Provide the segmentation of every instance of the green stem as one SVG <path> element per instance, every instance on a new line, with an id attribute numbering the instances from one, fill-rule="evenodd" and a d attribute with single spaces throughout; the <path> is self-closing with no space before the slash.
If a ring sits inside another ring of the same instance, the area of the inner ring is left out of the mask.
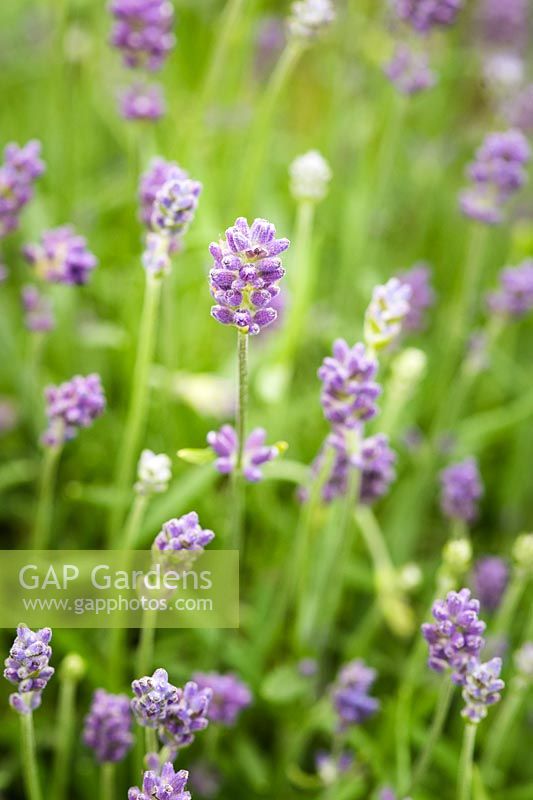
<path id="1" fill-rule="evenodd" d="M 477 724 L 467 723 L 464 731 L 463 742 L 459 766 L 457 788 L 457 800 L 471 800 L 471 799 L 474 753 L 476 733 L 477 733 Z"/>
<path id="2" fill-rule="evenodd" d="M 140 677 L 149 674 L 153 663 L 157 612 L 146 608 L 143 612 L 142 625 L 136 660 L 136 675 Z"/>
<path id="3" fill-rule="evenodd" d="M 492 774 L 505 749 L 505 743 L 514 721 L 521 708 L 527 684 L 521 678 L 515 678 L 511 683 L 503 701 L 499 712 L 489 731 L 481 766 L 484 773 Z"/>
<path id="4" fill-rule="evenodd" d="M 244 505 L 244 491 L 243 460 L 246 437 L 248 396 L 248 334 L 238 332 L 238 390 L 236 416 L 237 448 L 237 458 L 233 478 L 233 522 L 231 534 L 232 548 L 239 549 L 242 543 L 243 535 L 243 526 L 245 510 Z"/>
<path id="5" fill-rule="evenodd" d="M 115 483 L 117 500 L 112 509 L 109 524 L 109 542 L 111 546 L 116 542 L 124 512 L 122 500 L 131 481 L 135 460 L 138 455 L 141 437 L 145 426 L 149 388 L 149 373 L 154 350 L 157 316 L 161 291 L 161 279 L 152 276 L 147 272 L 144 300 L 139 331 L 138 347 L 133 376 L 130 404 L 124 432 L 119 451 Z"/>
<path id="6" fill-rule="evenodd" d="M 158 748 L 156 732 L 154 729 L 149 728 L 145 728 L 145 750 L 146 754 L 151 753 L 157 752 Z"/>
<path id="7" fill-rule="evenodd" d="M 50 537 L 53 508 L 53 502 L 58 463 L 62 450 L 62 445 L 53 446 L 47 447 L 44 455 L 37 506 L 35 524 L 33 535 L 32 548 L 35 550 L 46 550 L 50 543 Z"/>
<path id="8" fill-rule="evenodd" d="M 411 793 L 414 786 L 421 782 L 430 764 L 434 748 L 441 735 L 450 709 L 455 687 L 451 680 L 445 678 L 444 682 L 441 687 L 440 694 L 436 708 L 431 728 L 423 750 L 418 760 L 415 765 L 412 782 L 409 793 Z"/>
<path id="9" fill-rule="evenodd" d="M 116 797 L 114 789 L 115 777 L 115 764 L 111 762 L 104 762 L 100 768 L 100 791 L 99 800 L 115 800 Z"/>
<path id="10" fill-rule="evenodd" d="M 245 6 L 245 0 L 228 0 L 217 28 L 216 42 L 213 54 L 200 96 L 200 109 L 205 108 L 216 94 L 217 86 L 224 78 L 224 68 L 234 32 Z"/>
<path id="11" fill-rule="evenodd" d="M 123 538 L 122 549 L 128 551 L 135 548 L 141 525 L 148 502 L 148 497 L 145 495 L 137 494 L 135 498 L 124 528 L 124 534 Z"/>
<path id="12" fill-rule="evenodd" d="M 77 682 L 71 678 L 63 678 L 60 684 L 57 721 L 57 741 L 54 765 L 51 796 L 56 800 L 64 800 L 66 793 L 70 771 L 70 765 L 75 717 L 75 696 Z"/>
<path id="13" fill-rule="evenodd" d="M 277 102 L 285 86 L 304 49 L 304 44 L 299 41 L 290 40 L 281 55 L 268 83 L 261 103 L 257 111 L 252 129 L 248 137 L 250 144 L 247 156 L 244 160 L 245 168 L 244 177 L 238 197 L 237 207 L 245 212 L 249 207 L 252 200 L 254 188 L 260 183 L 261 169 L 271 126 L 271 119 Z"/>
<path id="14" fill-rule="evenodd" d="M 511 581 L 505 593 L 503 600 L 493 624 L 492 634 L 496 636 L 503 633 L 508 630 L 527 584 L 528 577 L 525 571 L 515 568 L 515 572 Z"/>
<path id="15" fill-rule="evenodd" d="M 27 800 L 42 800 L 38 771 L 33 720 L 33 715 L 31 711 L 24 714 L 20 714 L 21 734 L 21 750 L 23 775 Z"/>

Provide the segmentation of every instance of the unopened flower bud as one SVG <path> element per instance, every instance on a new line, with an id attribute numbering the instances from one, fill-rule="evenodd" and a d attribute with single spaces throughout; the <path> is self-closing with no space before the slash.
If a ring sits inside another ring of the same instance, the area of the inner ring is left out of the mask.
<path id="1" fill-rule="evenodd" d="M 448 541 L 444 547 L 442 554 L 443 560 L 443 564 L 447 570 L 453 574 L 459 575 L 464 573 L 469 569 L 472 557 L 472 547 L 470 541 L 465 538 Z"/>
<path id="2" fill-rule="evenodd" d="M 289 170 L 291 181 L 291 192 L 296 200 L 303 201 L 318 202 L 326 196 L 328 188 L 332 175 L 331 169 L 328 163 L 318 151 L 312 150 L 295 159 L 291 164 Z"/>
<path id="3" fill-rule="evenodd" d="M 85 675 L 87 665 L 84 659 L 77 653 L 69 653 L 63 660 L 60 667 L 60 678 L 63 680 L 77 682 Z"/>

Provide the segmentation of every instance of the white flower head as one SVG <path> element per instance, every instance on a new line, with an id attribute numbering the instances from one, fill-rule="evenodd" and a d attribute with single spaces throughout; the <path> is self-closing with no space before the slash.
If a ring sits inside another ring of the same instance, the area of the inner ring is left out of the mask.
<path id="1" fill-rule="evenodd" d="M 365 342 L 368 347 L 378 350 L 385 348 L 398 338 L 401 332 L 403 321 L 410 309 L 409 302 L 411 294 L 411 287 L 401 283 L 397 278 L 391 278 L 386 284 L 376 286 L 373 291 L 372 298 L 365 315 L 365 326 L 364 330 Z"/>
<path id="2" fill-rule="evenodd" d="M 137 494 L 148 495 L 165 492 L 172 477 L 171 468 L 171 459 L 165 454 L 156 454 L 150 450 L 146 449 L 142 451 L 138 464 L 138 469 L 137 474 L 138 480 L 134 487 Z"/>
<path id="3" fill-rule="evenodd" d="M 314 149 L 294 159 L 290 166 L 289 171 L 291 182 L 291 192 L 296 200 L 317 202 L 323 199 L 327 193 L 329 181 L 331 180 L 332 174 L 329 164 L 319 152 Z"/>
<path id="4" fill-rule="evenodd" d="M 291 15 L 288 22 L 288 26 L 289 34 L 297 38 L 313 38 L 334 21 L 336 14 L 331 0 L 299 0 L 291 5 Z"/>

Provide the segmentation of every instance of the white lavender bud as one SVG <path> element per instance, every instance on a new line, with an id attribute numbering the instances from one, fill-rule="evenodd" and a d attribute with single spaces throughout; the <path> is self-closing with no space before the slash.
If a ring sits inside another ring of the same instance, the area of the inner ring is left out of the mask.
<path id="1" fill-rule="evenodd" d="M 165 492 L 172 477 L 171 468 L 171 459 L 165 454 L 156 454 L 150 450 L 146 449 L 142 451 L 138 464 L 137 481 L 134 487 L 137 494 L 144 495 L 148 495 Z"/>
<path id="2" fill-rule="evenodd" d="M 331 168 L 328 163 L 318 151 L 312 150 L 294 159 L 290 166 L 289 171 L 291 182 L 291 191 L 294 198 L 298 201 L 318 202 L 326 196 L 329 182 L 332 176 Z"/>
<path id="3" fill-rule="evenodd" d="M 336 14 L 331 0 L 299 0 L 291 5 L 291 15 L 288 22 L 288 29 L 290 36 L 297 38 L 306 39 L 314 38 L 326 27 L 334 21 Z"/>

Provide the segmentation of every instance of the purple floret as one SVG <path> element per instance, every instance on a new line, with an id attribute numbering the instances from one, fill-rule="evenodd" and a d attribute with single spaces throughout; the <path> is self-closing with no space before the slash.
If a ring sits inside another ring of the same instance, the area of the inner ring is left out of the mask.
<path id="1" fill-rule="evenodd" d="M 280 453 L 280 447 L 275 445 L 270 446 L 265 444 L 267 432 L 262 428 L 256 428 L 248 436 L 244 446 L 242 472 L 245 478 L 251 482 L 259 482 L 262 477 L 261 466 L 276 458 Z M 234 471 L 237 465 L 238 443 L 237 434 L 233 426 L 226 424 L 218 431 L 208 432 L 207 441 L 217 456 L 215 463 L 216 469 L 223 474 L 228 474 Z"/>
<path id="2" fill-rule="evenodd" d="M 57 446 L 75 437 L 79 428 L 89 427 L 95 419 L 102 415 L 105 408 L 105 399 L 99 375 L 94 373 L 87 376 L 74 376 L 71 380 L 57 386 L 49 386 L 45 389 L 46 411 L 49 426 L 43 435 L 43 443 L 48 446 Z"/>
<path id="3" fill-rule="evenodd" d="M 201 528 L 197 512 L 191 512 L 178 518 L 174 518 L 164 523 L 162 529 L 155 539 L 153 546 L 155 550 L 163 552 L 182 551 L 194 551 L 199 552 L 214 539 L 215 534 L 211 530 Z"/>
<path id="4" fill-rule="evenodd" d="M 187 682 L 183 689 L 178 689 L 176 698 L 168 705 L 165 716 L 159 727 L 159 737 L 170 749 L 174 750 L 189 746 L 193 742 L 196 733 L 207 728 L 209 723 L 208 716 L 208 709 L 213 694 L 211 688 L 200 688 L 194 681 Z"/>
<path id="5" fill-rule="evenodd" d="M 154 71 L 159 69 L 175 43 L 175 37 L 172 31 L 174 20 L 173 4 L 169 0 L 112 0 L 110 10 L 115 19 L 111 34 L 111 44 L 122 51 L 124 64 L 131 68 L 142 68 Z"/>
<path id="6" fill-rule="evenodd" d="M 174 771 L 172 763 L 168 762 L 163 765 L 160 776 L 156 771 L 148 771 L 144 773 L 142 789 L 135 787 L 130 788 L 128 792 L 128 800 L 191 800 L 191 794 L 186 789 L 189 773 L 184 770 Z"/>
<path id="7" fill-rule="evenodd" d="M 380 705 L 377 699 L 368 695 L 376 678 L 376 671 L 368 666 L 361 660 L 355 660 L 345 665 L 341 670 L 334 685 L 333 702 L 339 718 L 341 731 L 351 725 L 360 724 L 378 711 Z"/>
<path id="8" fill-rule="evenodd" d="M 351 349 L 345 340 L 337 339 L 333 345 L 333 356 L 325 358 L 318 372 L 318 377 L 323 383 L 321 401 L 325 416 L 330 422 L 349 428 L 356 428 L 363 422 L 372 419 L 377 413 L 376 401 L 381 393 L 381 389 L 374 379 L 377 373 L 377 360 L 368 354 L 363 343 L 357 343 Z"/>
<path id="9" fill-rule="evenodd" d="M 395 0 L 395 6 L 397 15 L 411 26 L 418 33 L 425 34 L 435 27 L 449 26 L 453 24 L 463 4 L 461 0 Z"/>
<path id="10" fill-rule="evenodd" d="M 432 613 L 437 622 L 422 624 L 421 631 L 429 646 L 429 655 L 428 666 L 435 671 L 442 672 L 448 668 L 452 670 L 452 680 L 457 684 L 464 685 L 466 673 L 472 660 L 477 660 L 485 642 L 483 636 L 486 627 L 484 622 L 478 619 L 480 604 L 478 600 L 471 598 L 471 592 L 464 588 L 457 592 L 449 592 L 445 600 L 438 600 L 433 604 Z"/>
<path id="11" fill-rule="evenodd" d="M 500 275 L 500 288 L 487 296 L 487 305 L 492 313 L 518 319 L 522 317 L 533 309 L 533 259 L 528 259 L 518 266 L 505 268 Z"/>
<path id="12" fill-rule="evenodd" d="M 167 182 L 175 180 L 186 180 L 189 174 L 179 166 L 176 162 L 168 161 L 160 157 L 156 157 L 151 161 L 147 170 L 142 174 L 139 186 L 139 193 L 140 213 L 141 219 L 145 226 L 150 230 L 154 204 L 158 192 Z"/>
<path id="13" fill-rule="evenodd" d="M 152 676 L 146 676 L 132 682 L 132 688 L 135 696 L 131 702 L 131 708 L 138 723 L 144 727 L 155 728 L 165 719 L 169 705 L 177 700 L 180 691 L 168 681 L 168 673 L 163 668 L 155 670 Z"/>
<path id="14" fill-rule="evenodd" d="M 443 514 L 451 519 L 463 520 L 470 523 L 474 521 L 478 514 L 478 503 L 483 494 L 483 487 L 476 459 L 468 458 L 463 461 L 452 465 L 442 471 L 440 475 L 441 487 L 441 494 L 440 503 Z"/>
<path id="15" fill-rule="evenodd" d="M 8 144 L 4 150 L 4 161 L 0 168 L 0 239 L 18 228 L 20 214 L 23 208 L 33 197 L 35 180 L 41 176 L 45 168 L 40 158 L 41 150 L 40 141 L 32 140 L 22 147 L 15 143 Z"/>
<path id="16" fill-rule="evenodd" d="M 435 74 L 430 68 L 428 59 L 425 53 L 415 51 L 403 44 L 398 44 L 392 58 L 386 65 L 384 72 L 401 93 L 408 95 L 417 94 L 434 86 L 436 82 Z"/>
<path id="17" fill-rule="evenodd" d="M 133 743 L 133 736 L 131 731 L 132 721 L 129 698 L 125 695 L 109 693 L 103 689 L 99 689 L 94 692 L 90 709 L 85 719 L 83 738 L 84 743 L 94 751 L 98 762 L 118 762 L 122 760 L 130 749 Z"/>
<path id="18" fill-rule="evenodd" d="M 46 231 L 38 244 L 31 244 L 24 247 L 24 254 L 29 263 L 35 268 L 37 274 L 46 281 L 71 285 L 82 285 L 87 283 L 92 272 L 98 263 L 96 258 L 87 248 L 87 243 L 84 237 L 76 234 L 72 226 L 68 225 Z"/>
<path id="19" fill-rule="evenodd" d="M 494 611 L 499 607 L 509 581 L 509 568 L 507 563 L 504 559 L 494 556 L 488 556 L 477 560 L 474 566 L 473 577 L 473 583 L 475 594 L 479 599 L 482 607 L 490 611 Z"/>
<path id="20" fill-rule="evenodd" d="M 209 705 L 207 715 L 210 720 L 230 726 L 234 725 L 241 711 L 249 706 L 252 701 L 252 695 L 248 686 L 233 674 L 221 674 L 213 672 L 209 673 L 196 673 L 193 678 L 199 689 L 211 689 L 212 695 Z"/>
<path id="21" fill-rule="evenodd" d="M 461 713 L 464 718 L 472 723 L 478 723 L 487 716 L 488 707 L 498 702 L 502 698 L 500 693 L 505 686 L 504 681 L 500 679 L 502 660 L 496 657 L 485 663 L 472 662 L 466 674 L 462 695 L 465 702 L 465 706 Z"/>
<path id="22" fill-rule="evenodd" d="M 15 711 L 22 714 L 27 714 L 39 707 L 41 703 L 41 694 L 55 671 L 49 664 L 52 653 L 50 643 L 52 636 L 51 628 L 44 628 L 35 632 L 22 623 L 17 628 L 17 635 L 12 646 L 8 657 L 5 661 L 4 677 L 11 683 L 17 686 L 17 692 L 9 696 L 10 704 Z"/>
<path id="23" fill-rule="evenodd" d="M 234 326 L 243 333 L 255 335 L 277 318 L 277 313 L 271 303 L 279 292 L 278 281 L 286 274 L 279 257 L 290 245 L 289 239 L 277 239 L 274 225 L 263 219 L 255 219 L 250 227 L 245 217 L 239 217 L 233 227 L 227 229 L 224 237 L 217 243 L 212 243 L 209 249 L 214 262 L 210 274 L 210 291 L 217 304 L 211 308 L 211 315 L 222 324 Z"/>

